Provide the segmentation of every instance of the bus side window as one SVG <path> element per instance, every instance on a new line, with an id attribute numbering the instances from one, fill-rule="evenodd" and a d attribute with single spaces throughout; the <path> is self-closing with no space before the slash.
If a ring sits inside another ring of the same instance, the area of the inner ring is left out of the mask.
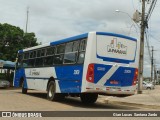
<path id="1" fill-rule="evenodd" d="M 44 66 L 48 66 L 53 65 L 53 56 L 48 56 L 44 58 Z"/>
<path id="2" fill-rule="evenodd" d="M 77 63 L 81 64 L 84 63 L 85 54 L 86 46 L 86 39 L 82 39 L 84 40 L 81 40 L 80 45 L 79 54 Z"/>
<path id="3" fill-rule="evenodd" d="M 65 50 L 65 44 L 61 44 L 63 45 L 58 45 L 57 48 L 56 54 L 63 54 Z"/>
<path id="4" fill-rule="evenodd" d="M 70 42 L 66 44 L 65 52 L 64 57 L 64 64 L 72 64 L 76 63 L 77 56 L 78 52 L 78 47 L 79 41 L 74 41 L 76 42 Z"/>
<path id="5" fill-rule="evenodd" d="M 28 62 L 28 67 L 34 67 L 35 59 L 29 59 Z"/>
<path id="6" fill-rule="evenodd" d="M 28 59 L 29 57 L 29 52 L 28 52 L 24 54 L 24 59 Z"/>
<path id="7" fill-rule="evenodd" d="M 55 52 L 55 47 L 50 47 L 46 49 L 46 57 L 44 59 L 44 66 L 48 66 L 53 65 L 53 56 Z"/>
<path id="8" fill-rule="evenodd" d="M 46 54 L 46 49 L 42 49 L 41 52 L 41 57 L 45 56 Z"/>
<path id="9" fill-rule="evenodd" d="M 75 41 L 73 45 L 73 51 L 78 51 L 79 47 L 79 42 L 81 41 L 77 40 L 79 41 Z"/>
<path id="10" fill-rule="evenodd" d="M 23 68 L 28 67 L 28 60 L 23 60 L 23 67 L 25 67 Z"/>
<path id="11" fill-rule="evenodd" d="M 30 58 L 33 58 L 34 56 L 34 52 L 32 50 L 30 53 Z"/>
<path id="12" fill-rule="evenodd" d="M 79 64 L 84 63 L 85 53 L 86 52 L 80 52 L 78 58 L 78 62 L 76 63 L 81 63 Z"/>
<path id="13" fill-rule="evenodd" d="M 85 51 L 86 49 L 86 39 L 82 39 L 84 40 L 81 40 L 80 47 L 79 51 Z"/>
<path id="14" fill-rule="evenodd" d="M 63 58 L 65 50 L 65 44 L 61 44 L 63 45 L 58 45 L 56 48 L 56 52 L 53 58 L 53 62 L 55 65 L 59 65 L 63 64 Z"/>
<path id="15" fill-rule="evenodd" d="M 56 66 L 56 64 L 60 65 L 58 64 L 63 64 L 63 55 L 62 54 L 60 55 L 55 55 L 53 59 L 53 61 Z"/>
<path id="16" fill-rule="evenodd" d="M 47 49 L 46 54 L 47 56 L 52 55 L 55 53 L 55 47 L 50 47 L 48 48 Z"/>
<path id="17" fill-rule="evenodd" d="M 65 49 L 65 53 L 72 52 L 73 44 L 73 42 L 69 42 L 68 44 L 67 42 Z"/>
<path id="18" fill-rule="evenodd" d="M 43 58 L 36 58 L 35 65 L 35 67 L 38 67 L 43 66 Z"/>
<path id="19" fill-rule="evenodd" d="M 23 61 L 22 64 L 23 62 L 23 67 L 28 67 L 28 62 L 29 56 L 29 52 L 25 52 L 27 53 L 24 53 Z"/>
<path id="20" fill-rule="evenodd" d="M 34 53 L 33 58 L 35 58 L 37 54 L 37 51 L 34 51 L 33 53 L 33 55 Z"/>
<path id="21" fill-rule="evenodd" d="M 41 55 L 41 50 L 38 50 L 37 53 L 37 57 L 40 57 Z"/>

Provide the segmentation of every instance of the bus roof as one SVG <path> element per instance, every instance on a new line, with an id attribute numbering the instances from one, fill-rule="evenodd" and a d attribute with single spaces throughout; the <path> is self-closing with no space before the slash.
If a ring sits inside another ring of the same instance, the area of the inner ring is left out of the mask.
<path id="1" fill-rule="evenodd" d="M 40 45 L 29 48 L 23 49 L 24 50 L 19 50 L 18 53 L 24 53 L 22 52 L 32 50 L 44 47 L 56 45 L 67 42 L 73 41 L 78 39 L 82 39 L 88 37 L 88 33 L 84 33 L 84 34 L 79 35 L 63 39 L 55 41 Z M 95 34 L 100 35 L 113 36 L 123 38 L 131 40 L 136 41 L 136 39 L 131 37 L 119 34 L 106 32 L 90 32 L 93 33 L 97 33 Z"/>
<path id="2" fill-rule="evenodd" d="M 137 39 L 127 36 L 119 34 L 106 32 L 96 32 L 97 35 L 101 35 L 112 36 L 123 38 L 135 41 L 137 41 Z"/>

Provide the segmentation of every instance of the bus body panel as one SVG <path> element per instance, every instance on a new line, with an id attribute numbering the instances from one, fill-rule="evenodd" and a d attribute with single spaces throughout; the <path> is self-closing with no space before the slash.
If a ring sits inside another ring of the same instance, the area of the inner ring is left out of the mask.
<path id="1" fill-rule="evenodd" d="M 83 76 L 83 80 L 82 84 L 83 84 L 82 88 L 82 92 L 97 92 L 111 94 L 134 94 L 136 88 L 133 84 L 134 77 L 135 73 L 138 68 L 139 52 L 139 43 L 136 39 L 115 34 L 95 33 L 90 33 L 88 39 L 87 48 L 86 55 L 87 56 L 92 55 L 87 59 L 85 59 L 85 63 L 84 66 L 86 69 Z M 90 64 L 94 64 L 94 82 L 92 83 L 87 81 L 86 79 L 87 73 L 87 69 Z M 114 89 L 113 91 L 111 90 Z"/>
<path id="2" fill-rule="evenodd" d="M 21 83 L 20 79 L 21 81 L 22 77 L 25 81 L 26 76 L 25 78 L 25 72 L 24 68 L 21 68 L 17 70 L 16 71 L 14 75 L 14 85 L 15 87 L 19 87 Z M 27 87 L 26 83 L 25 86 L 26 87 Z"/>
<path id="3" fill-rule="evenodd" d="M 65 66 L 59 66 L 55 67 L 55 69 L 57 76 L 58 81 L 59 79 L 59 84 L 61 92 L 64 93 L 80 93 L 81 91 L 82 76 L 83 72 L 83 65 L 67 65 Z"/>
<path id="4" fill-rule="evenodd" d="M 96 73 L 94 77 L 94 83 L 99 85 L 106 86 L 118 86 L 122 87 L 127 86 L 132 86 L 132 81 L 134 76 L 135 68 L 132 68 L 120 67 L 117 69 L 116 70 L 111 76 L 108 80 L 106 76 L 104 80 L 103 77 L 106 73 L 110 72 L 109 71 L 112 67 L 111 65 L 107 65 L 95 64 L 95 67 L 94 72 Z M 114 82 L 118 82 L 114 84 L 111 83 Z"/>
<path id="5" fill-rule="evenodd" d="M 20 69 L 16 72 L 18 76 L 19 75 L 23 72 L 23 75 L 18 77 L 17 75 L 15 79 L 26 78 L 26 86 L 25 88 L 31 89 L 35 89 L 44 91 L 47 90 L 47 85 L 50 78 L 52 77 L 55 79 L 56 83 L 56 92 L 59 93 L 80 93 L 81 91 L 82 76 L 83 70 L 83 65 L 76 65 L 71 66 L 67 65 L 68 66 L 61 66 L 45 68 L 26 68 L 24 72 L 24 69 Z M 14 82 L 18 84 L 15 84 L 16 87 L 19 87 L 19 80 L 18 80 Z"/>
<path id="6" fill-rule="evenodd" d="M 65 39 L 61 41 L 52 42 L 49 44 L 42 45 L 40 46 L 34 47 L 19 51 L 20 54 L 29 50 L 39 49 L 42 47 L 52 46 L 61 44 L 65 42 L 75 41 L 81 38 L 87 37 L 87 42 L 85 54 L 84 64 L 72 64 L 52 66 L 48 67 L 30 68 L 22 68 L 17 70 L 15 74 L 14 82 L 14 86 L 18 87 L 20 78 L 24 76 L 25 82 L 25 87 L 29 89 L 34 89 L 46 91 L 49 79 L 52 77 L 55 79 L 56 87 L 56 93 L 83 93 L 90 92 L 94 93 L 117 94 L 134 94 L 136 88 L 135 85 L 132 85 L 136 69 L 138 68 L 139 52 L 139 43 L 136 39 L 129 37 L 121 35 L 109 33 L 97 32 L 89 32 L 91 33 L 83 34 L 78 36 Z M 88 67 L 90 64 L 94 64 L 94 82 L 87 82 L 87 77 Z"/>

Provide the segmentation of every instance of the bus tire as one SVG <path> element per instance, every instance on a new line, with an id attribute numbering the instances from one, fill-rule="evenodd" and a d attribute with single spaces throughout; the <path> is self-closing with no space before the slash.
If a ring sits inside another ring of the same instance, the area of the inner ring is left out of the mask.
<path id="1" fill-rule="evenodd" d="M 98 94 L 94 93 L 82 93 L 80 96 L 82 103 L 88 104 L 92 104 L 95 103 L 98 97 Z"/>
<path id="2" fill-rule="evenodd" d="M 59 101 L 63 100 L 65 96 L 63 94 L 59 93 L 55 93 L 56 91 L 56 85 L 54 81 L 50 81 L 47 88 L 47 99 L 51 101 Z"/>
<path id="3" fill-rule="evenodd" d="M 24 80 L 22 83 L 22 92 L 23 94 L 27 94 L 27 88 L 24 88 Z"/>

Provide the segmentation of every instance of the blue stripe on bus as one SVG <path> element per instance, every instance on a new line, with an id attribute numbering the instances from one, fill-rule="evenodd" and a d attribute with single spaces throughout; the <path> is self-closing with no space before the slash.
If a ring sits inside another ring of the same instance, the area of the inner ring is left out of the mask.
<path id="1" fill-rule="evenodd" d="M 133 81 L 135 70 L 135 68 L 123 67 L 119 67 L 113 74 L 109 79 L 106 79 L 107 82 L 103 85 L 106 86 L 118 86 L 122 87 L 127 86 L 131 86 Z M 95 64 L 94 68 L 94 72 L 96 73 L 94 77 L 94 82 L 95 84 L 99 82 L 99 81 L 113 66 L 114 65 L 109 65 Z M 116 84 L 111 84 L 110 82 L 112 81 L 116 81 L 119 83 L 115 85 Z"/>
<path id="2" fill-rule="evenodd" d="M 59 66 L 55 67 L 55 71 L 56 71 L 57 78 L 59 81 L 59 86 L 62 93 L 80 93 L 81 91 L 82 79 L 83 69 L 83 65 L 73 65 L 69 66 Z"/>
<path id="3" fill-rule="evenodd" d="M 94 71 L 95 75 L 94 73 L 94 83 L 97 83 L 107 72 L 111 69 L 112 65 L 108 65 L 98 64 L 94 64 L 94 69 L 95 67 Z"/>
<path id="4" fill-rule="evenodd" d="M 28 79 L 38 79 L 49 80 L 49 78 L 39 77 L 25 77 Z"/>
<path id="5" fill-rule="evenodd" d="M 127 60 L 115 58 L 104 57 L 100 56 L 97 54 L 97 58 L 103 59 L 103 61 L 113 62 L 118 63 L 130 64 L 128 63 L 133 62 L 135 61 L 135 57 L 134 56 L 134 60 Z M 136 55 L 135 54 L 135 56 L 136 56 Z"/>
<path id="6" fill-rule="evenodd" d="M 132 83 L 134 78 L 135 68 L 121 67 L 119 68 L 118 69 L 112 76 L 111 76 L 109 80 L 107 80 L 107 83 L 106 81 L 105 86 L 118 86 L 123 87 L 132 86 Z M 116 84 L 111 84 L 110 82 L 112 81 L 116 81 L 119 83 L 115 85 Z M 125 73 L 125 71 L 130 71 L 130 73 Z"/>
<path id="7" fill-rule="evenodd" d="M 83 34 L 76 36 L 71 37 L 60 40 L 56 41 L 50 43 L 50 45 L 56 45 L 67 42 L 76 40 L 88 37 L 88 33 L 84 33 L 86 34 Z"/>
<path id="8" fill-rule="evenodd" d="M 16 73 L 15 72 L 14 83 L 15 88 L 16 87 L 20 87 L 20 79 L 23 78 L 24 80 L 24 88 L 28 88 L 28 86 L 26 80 L 25 69 L 23 68 L 21 68 L 15 71 Z"/>
<path id="9" fill-rule="evenodd" d="M 114 33 L 102 32 L 96 32 L 97 35 L 101 35 L 112 36 L 123 38 L 128 39 L 133 41 L 137 41 L 137 39 L 127 36 Z"/>

